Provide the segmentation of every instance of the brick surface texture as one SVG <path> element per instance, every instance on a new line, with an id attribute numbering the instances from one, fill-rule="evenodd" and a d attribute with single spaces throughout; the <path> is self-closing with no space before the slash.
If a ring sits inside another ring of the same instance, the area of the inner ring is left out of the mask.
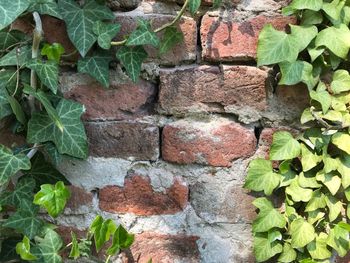
<path id="1" fill-rule="evenodd" d="M 288 130 L 297 133 L 292 127 L 309 101 L 305 86 L 288 87 L 276 86 L 276 73 L 267 67 L 256 68 L 256 50 L 259 33 L 265 25 L 270 23 L 280 30 L 288 29 L 288 24 L 297 23 L 295 18 L 281 16 L 281 10 L 288 0 L 232 0 L 216 11 L 210 8 L 213 1 L 205 0 L 194 19 L 187 12 L 176 27 L 183 32 L 184 40 L 167 53 L 160 55 L 154 47 L 146 47 L 149 57 L 143 66 L 140 80 L 136 83 L 131 82 L 122 72 L 120 67 L 111 63 L 111 85 L 106 89 L 86 75 L 76 73 L 68 68 L 60 77 L 60 88 L 64 96 L 84 104 L 86 109 L 83 118 L 89 140 L 89 158 L 85 160 L 64 160 L 60 165 L 67 178 L 75 183 L 70 187 L 72 196 L 63 214 L 56 220 L 65 242 L 70 242 L 70 230 L 76 230 L 79 236 L 84 235 L 95 215 L 101 213 L 135 234 L 135 242 L 129 251 L 124 251 L 117 262 L 135 262 L 146 263 L 151 257 L 154 263 L 245 263 L 253 262 L 251 224 L 256 215 L 252 202 L 255 198 L 242 187 L 249 161 L 257 156 L 267 158 L 273 132 L 277 130 Z M 123 25 L 115 40 L 121 40 L 137 26 L 138 19 L 150 20 L 154 28 L 172 20 L 180 9 L 181 0 L 108 0 L 115 13 L 115 22 Z M 72 53 L 67 62 L 76 61 L 78 57 L 67 34 L 64 22 L 44 15 L 43 22 L 46 42 L 61 42 L 67 53 Z M 20 146 L 25 142 L 20 136 L 13 136 L 0 122 L 0 143 L 8 145 L 12 144 Z M 13 28 L 30 33 L 33 27 L 22 18 L 14 23 Z"/>

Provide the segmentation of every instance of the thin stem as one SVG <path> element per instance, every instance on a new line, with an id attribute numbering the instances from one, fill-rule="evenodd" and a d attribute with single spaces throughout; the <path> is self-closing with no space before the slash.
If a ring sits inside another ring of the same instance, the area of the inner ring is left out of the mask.
<path id="1" fill-rule="evenodd" d="M 20 69 L 19 62 L 19 56 L 18 58 L 19 49 L 17 49 L 16 52 L 16 61 L 17 59 L 16 65 L 17 69 L 16 70 L 17 74 L 16 75 L 16 85 L 15 90 L 12 95 L 13 98 L 17 92 L 19 85 L 20 76 L 20 72 L 19 67 Z"/>
<path id="2" fill-rule="evenodd" d="M 109 261 L 111 257 L 111 255 L 108 255 L 107 259 L 106 259 L 105 263 L 109 263 Z"/>
<path id="3" fill-rule="evenodd" d="M 126 39 L 122 41 L 112 41 L 111 44 L 113 46 L 117 46 L 125 44 L 127 41 L 127 39 Z"/>

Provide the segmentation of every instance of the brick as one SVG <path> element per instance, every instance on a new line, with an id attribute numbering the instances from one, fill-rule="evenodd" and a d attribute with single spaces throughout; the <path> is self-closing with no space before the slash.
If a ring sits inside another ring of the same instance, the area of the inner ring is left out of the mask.
<path id="1" fill-rule="evenodd" d="M 202 43 L 202 58 L 208 61 L 227 61 L 250 60 L 256 59 L 256 52 L 259 33 L 265 25 L 270 23 L 279 30 L 283 30 L 287 24 L 296 22 L 295 17 L 285 17 L 279 16 L 269 17 L 260 15 L 245 21 L 241 22 L 225 21 L 221 18 L 217 17 L 212 17 L 207 14 L 203 17 L 200 31 Z"/>
<path id="2" fill-rule="evenodd" d="M 197 37 L 197 26 L 195 20 L 191 18 L 187 17 L 182 17 L 179 22 L 178 29 L 183 32 L 184 38 L 183 42 L 179 43 L 165 54 L 159 56 L 158 49 L 148 46 L 145 48 L 149 55 L 149 60 L 153 62 L 158 62 L 163 65 L 177 65 L 185 61 L 193 61 L 196 59 Z M 152 21 L 152 26 L 154 29 L 159 27 L 173 20 L 174 16 L 170 15 L 150 14 L 144 15 L 137 12 L 131 12 L 127 14 L 123 13 L 118 13 L 116 17 L 116 22 L 121 24 L 121 30 L 115 40 L 120 40 L 124 39 L 125 35 L 129 35 L 137 26 L 137 20 L 141 18 Z M 162 33 L 159 33 L 160 38 Z"/>
<path id="3" fill-rule="evenodd" d="M 162 156 L 164 160 L 181 164 L 186 164 L 195 163 L 216 166 L 231 166 L 231 161 L 240 158 L 246 158 L 250 156 L 254 153 L 256 145 L 256 139 L 253 130 L 244 127 L 237 123 L 225 118 L 218 118 L 206 122 L 187 119 L 174 122 L 164 127 L 162 138 Z"/>
<path id="4" fill-rule="evenodd" d="M 74 86 L 64 94 L 66 98 L 72 99 L 82 104 L 86 107 L 86 113 L 82 116 L 86 120 L 123 120 L 132 119 L 151 114 L 153 111 L 156 92 L 155 84 L 140 79 L 137 83 L 116 83 L 112 82 L 109 88 L 107 89 L 92 81 L 89 85 L 79 85 Z"/>
<path id="5" fill-rule="evenodd" d="M 159 153 L 159 131 L 158 127 L 152 125 L 141 123 L 113 122 L 104 122 L 100 123 L 96 122 L 97 123 L 85 123 L 89 144 L 90 155 L 97 157 L 116 157 L 135 160 L 157 160 Z"/>
<path id="6" fill-rule="evenodd" d="M 131 213 L 142 216 L 166 214 L 174 214 L 184 209 L 187 204 L 188 196 L 188 189 L 186 185 L 178 179 L 175 179 L 173 185 L 165 191 L 167 193 L 155 192 L 152 188 L 149 178 L 135 174 L 125 179 L 124 187 L 114 186 L 107 186 L 99 191 L 99 205 L 101 210 L 114 213 Z"/>
<path id="7" fill-rule="evenodd" d="M 90 213 L 93 206 L 93 197 L 92 193 L 86 191 L 79 187 L 72 185 L 68 186 L 69 190 L 70 190 L 71 196 L 66 205 L 64 213 L 67 214 L 86 214 Z"/>
<path id="8" fill-rule="evenodd" d="M 15 147 L 26 145 L 26 141 L 25 136 L 23 136 L 19 134 L 14 134 L 10 129 L 8 126 L 4 126 L 6 127 L 0 128 L 0 144 L 4 145 L 8 147 Z M 5 124 L 3 125 L 8 125 L 9 124 Z"/>
<path id="9" fill-rule="evenodd" d="M 160 71 L 159 110 L 168 114 L 172 114 L 190 112 L 230 112 L 231 108 L 237 108 L 238 112 L 243 111 L 248 107 L 259 111 L 266 109 L 266 94 L 265 83 L 268 76 L 266 72 L 257 68 L 248 66 L 224 66 L 222 71 L 217 66 L 193 66 L 174 69 L 164 69 Z"/>

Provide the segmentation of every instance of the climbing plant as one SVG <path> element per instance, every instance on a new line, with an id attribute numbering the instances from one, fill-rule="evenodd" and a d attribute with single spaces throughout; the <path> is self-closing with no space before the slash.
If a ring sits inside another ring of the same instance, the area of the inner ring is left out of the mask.
<path id="1" fill-rule="evenodd" d="M 254 238 L 254 253 L 258 262 L 270 261 L 275 262 L 333 262 L 336 255 L 345 256 L 350 249 L 350 129 L 350 81 L 348 57 L 350 45 L 350 2 L 343 0 L 293 0 L 283 11 L 284 15 L 296 15 L 299 25 L 290 25 L 288 33 L 276 30 L 272 25 L 266 25 L 260 34 L 257 53 L 259 66 L 274 65 L 280 69 L 279 85 L 293 85 L 301 82 L 305 84 L 310 96 L 310 107 L 306 108 L 301 117 L 304 132 L 297 136 L 285 131 L 279 131 L 274 134 L 268 160 L 258 159 L 251 161 L 245 183 L 245 188 L 262 193 L 262 197 L 256 198 L 253 204 L 259 211 L 257 217 L 253 222 L 252 227 Z M 278 202 L 280 194 L 284 196 L 283 202 Z"/>
<path id="2" fill-rule="evenodd" d="M 186 0 L 174 20 L 155 29 L 151 21 L 140 19 L 135 30 L 118 41 L 113 41 L 121 29 L 121 24 L 114 23 L 115 15 L 104 1 L 87 0 L 83 1 L 65 0 L 0 0 L 0 122 L 16 134 L 24 135 L 27 141 L 22 145 L 8 143 L 11 147 L 0 145 L 0 262 L 30 261 L 44 263 L 63 263 L 62 254 L 69 252 L 69 257 L 76 259 L 81 256 L 90 256 L 93 242 L 97 253 L 110 241 L 110 245 L 104 252 L 106 262 L 122 250 L 130 247 L 135 237 L 121 226 L 117 226 L 111 219 L 105 220 L 100 216 L 96 217 L 84 238 L 77 238 L 76 234 L 72 233 L 72 242 L 64 244 L 52 223 L 62 212 L 70 196 L 69 190 L 66 186 L 69 182 L 55 167 L 63 155 L 83 159 L 88 157 L 87 139 L 81 117 L 85 110 L 84 106 L 78 103 L 64 98 L 59 88 L 59 72 L 65 58 L 74 55 L 80 56 L 75 66 L 78 72 L 88 74 L 108 89 L 110 62 L 119 62 L 132 81 L 136 82 L 140 75 L 142 63 L 147 59 L 148 54 L 144 47 L 149 45 L 154 47 L 163 55 L 183 39 L 183 33 L 177 29 L 176 24 L 187 9 L 193 16 L 198 10 L 202 0 Z M 76 50 L 74 54 L 67 54 L 60 43 L 47 43 L 44 36 L 53 32 L 43 32 L 41 15 L 48 15 L 64 21 L 67 28 L 67 33 Z M 17 18 L 32 17 L 31 22 L 35 27 L 32 33 L 28 35 L 13 29 L 12 24 Z M 39 213 L 40 208 L 48 213 L 50 219 L 46 220 Z M 215 0 L 213 5 L 218 6 L 220 1 Z"/>

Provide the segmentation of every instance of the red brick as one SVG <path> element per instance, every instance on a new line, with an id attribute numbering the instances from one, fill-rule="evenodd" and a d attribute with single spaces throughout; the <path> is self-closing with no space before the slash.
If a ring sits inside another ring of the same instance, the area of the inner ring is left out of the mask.
<path id="1" fill-rule="evenodd" d="M 350 263 L 350 253 L 347 254 L 347 255 L 342 258 L 339 256 L 336 257 L 334 263 Z"/>
<path id="2" fill-rule="evenodd" d="M 203 49 L 202 55 L 205 60 L 212 61 L 226 61 L 249 60 L 256 59 L 256 52 L 259 33 L 265 25 L 270 23 L 278 29 L 282 30 L 290 23 L 295 23 L 295 18 L 291 17 L 281 17 L 283 16 L 268 17 L 261 15 L 255 17 L 243 22 L 224 21 L 222 18 L 205 15 L 202 20 L 201 29 L 202 50 Z"/>
<path id="3" fill-rule="evenodd" d="M 66 205 L 66 210 L 67 208 L 69 209 L 69 213 L 79 213 L 83 206 L 84 207 L 92 207 L 92 203 L 93 197 L 92 193 L 86 191 L 76 186 L 71 185 L 67 187 L 70 189 L 71 196 Z"/>
<path id="4" fill-rule="evenodd" d="M 65 97 L 79 102 L 86 106 L 86 113 L 82 116 L 86 120 L 120 120 L 131 119 L 147 115 L 152 113 L 154 106 L 153 107 L 156 94 L 156 89 L 154 85 L 143 80 L 140 80 L 136 83 L 114 84 L 112 83 L 108 89 L 104 88 L 96 83 L 92 83 L 89 85 L 77 85 L 67 92 L 65 93 Z"/>
<path id="5" fill-rule="evenodd" d="M 225 118 L 219 118 L 206 122 L 202 122 L 191 120 L 181 120 L 165 126 L 162 137 L 162 156 L 164 160 L 181 164 L 188 164 L 192 163 L 205 164 L 215 166 L 231 166 L 231 161 L 240 158 L 246 158 L 250 156 L 254 153 L 256 146 L 256 138 L 252 129 L 245 128 L 238 124 Z"/>
<path id="6" fill-rule="evenodd" d="M 159 131 L 158 127 L 152 125 L 141 123 L 111 122 L 93 123 L 85 123 L 89 144 L 90 155 L 100 157 L 117 157 L 126 159 L 130 158 L 134 160 L 157 160 L 159 153 Z"/>
<path id="7" fill-rule="evenodd" d="M 195 236 L 189 236 L 181 234 L 177 235 L 164 235 L 156 233 L 146 232 L 141 234 L 136 234 L 134 243 L 131 247 L 131 252 L 132 256 L 131 259 L 138 259 L 137 262 L 147 263 L 152 258 L 152 262 L 159 263 L 174 263 L 178 262 L 195 263 L 200 262 L 199 253 L 198 248 L 196 242 L 199 238 Z"/>
<path id="8" fill-rule="evenodd" d="M 187 17 L 183 17 L 179 22 L 178 29 L 183 32 L 184 36 L 183 42 L 179 43 L 165 54 L 159 56 L 158 49 L 150 46 L 146 46 L 146 50 L 149 54 L 149 58 L 152 62 L 157 61 L 164 65 L 176 65 L 184 61 L 193 61 L 196 59 L 197 37 L 197 26 L 195 21 L 191 18 Z M 153 29 L 155 29 L 173 20 L 175 16 L 169 15 L 159 15 L 155 14 L 143 15 L 142 16 L 137 12 L 134 14 L 127 15 L 125 14 L 118 14 L 116 18 L 116 22 L 121 24 L 121 30 L 117 36 L 116 40 L 120 40 L 124 39 L 126 35 L 128 35 L 136 28 L 138 19 L 142 18 L 145 19 L 151 20 Z M 159 33 L 160 38 L 162 33 Z"/>
<path id="9" fill-rule="evenodd" d="M 248 66 L 224 66 L 222 72 L 217 66 L 195 66 L 193 67 L 186 67 L 175 69 L 164 69 L 160 71 L 160 90 L 159 99 L 160 111 L 169 114 L 189 112 L 225 112 L 231 107 L 236 107 L 242 111 L 247 107 L 263 111 L 266 107 L 266 93 L 265 84 L 267 77 L 267 73 L 257 68 Z"/>
<path id="10" fill-rule="evenodd" d="M 0 144 L 4 145 L 8 147 L 15 147 L 22 146 L 26 144 L 26 141 L 25 136 L 23 136 L 19 134 L 14 134 L 10 129 L 8 125 L 11 123 L 9 122 L 5 122 L 3 128 L 0 128 Z"/>
<path id="11" fill-rule="evenodd" d="M 149 215 L 170 214 L 174 214 L 184 209 L 187 204 L 188 198 L 188 189 L 186 185 L 177 179 L 171 187 L 167 189 L 166 193 L 156 192 L 152 189 L 149 178 L 138 175 L 135 174 L 125 180 L 124 187 L 112 186 L 107 186 L 99 191 L 100 208 L 105 211 L 115 213 L 131 213 L 143 216 Z"/>

